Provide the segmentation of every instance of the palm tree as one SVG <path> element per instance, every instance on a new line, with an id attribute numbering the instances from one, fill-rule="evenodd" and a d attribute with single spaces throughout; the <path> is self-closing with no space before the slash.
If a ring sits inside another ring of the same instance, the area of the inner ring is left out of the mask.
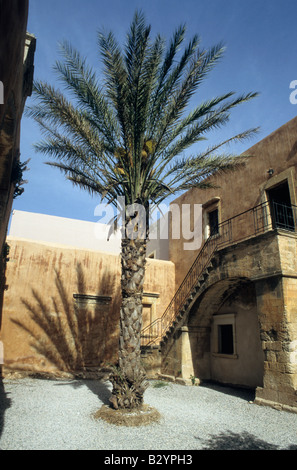
<path id="1" fill-rule="evenodd" d="M 48 155 L 53 159 L 48 163 L 60 169 L 70 181 L 93 194 L 99 194 L 103 201 L 116 206 L 118 198 L 124 198 L 125 204 L 135 209 L 125 218 L 125 229 L 121 247 L 122 266 L 119 357 L 118 367 L 111 379 L 113 386 L 111 402 L 115 408 L 135 408 L 141 404 L 146 387 L 145 373 L 140 363 L 140 338 L 142 326 L 142 299 L 146 257 L 146 231 L 139 230 L 138 207 L 143 207 L 148 215 L 149 205 L 158 205 L 168 197 L 194 187 L 205 187 L 209 176 L 217 172 L 233 170 L 243 163 L 240 157 L 217 151 L 227 143 L 241 141 L 251 136 L 256 129 L 245 131 L 216 145 L 210 146 L 199 153 L 185 155 L 185 151 L 197 143 L 205 140 L 207 132 L 220 128 L 228 122 L 231 109 L 255 97 L 257 93 L 249 93 L 237 96 L 232 92 L 213 98 L 187 110 L 193 95 L 210 71 L 222 56 L 224 49 L 220 44 L 208 50 L 201 49 L 199 39 L 196 35 L 180 50 L 185 40 L 186 27 L 179 26 L 168 45 L 160 35 L 151 39 L 151 28 L 146 22 L 142 12 L 136 12 L 131 23 L 124 48 L 120 48 L 112 32 L 98 32 L 98 43 L 102 58 L 105 79 L 100 83 L 95 72 L 72 46 L 65 41 L 61 46 L 63 61 L 57 61 L 54 67 L 65 86 L 64 94 L 47 83 L 37 81 L 34 85 L 34 94 L 36 101 L 29 109 L 29 115 L 38 122 L 45 136 L 36 146 L 37 151 Z"/>

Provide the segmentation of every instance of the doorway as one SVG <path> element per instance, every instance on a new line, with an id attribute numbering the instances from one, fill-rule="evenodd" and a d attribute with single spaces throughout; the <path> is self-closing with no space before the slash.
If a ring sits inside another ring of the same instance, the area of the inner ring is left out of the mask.
<path id="1" fill-rule="evenodd" d="M 288 182 L 286 180 L 280 184 L 268 190 L 267 191 L 272 222 L 272 227 L 291 231 L 295 231 L 294 210 L 292 206 Z"/>

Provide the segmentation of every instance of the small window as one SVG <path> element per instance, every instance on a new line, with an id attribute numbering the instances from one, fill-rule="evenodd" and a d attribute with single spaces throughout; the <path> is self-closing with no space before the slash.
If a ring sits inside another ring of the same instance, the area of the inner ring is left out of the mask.
<path id="1" fill-rule="evenodd" d="M 237 358 L 236 343 L 236 314 L 232 313 L 227 314 L 222 314 L 214 315 L 213 319 L 212 334 L 212 347 L 211 345 L 212 354 L 224 357 L 234 358 L 233 359 Z"/>
<path id="2" fill-rule="evenodd" d="M 234 350 L 233 331 L 233 325 L 231 324 L 225 324 L 223 325 L 218 325 L 218 353 L 221 354 L 234 354 Z"/>

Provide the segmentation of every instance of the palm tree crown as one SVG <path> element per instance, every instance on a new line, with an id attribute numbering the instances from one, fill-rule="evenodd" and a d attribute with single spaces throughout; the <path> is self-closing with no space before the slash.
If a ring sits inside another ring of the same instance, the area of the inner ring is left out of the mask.
<path id="1" fill-rule="evenodd" d="M 54 158 L 49 164 L 57 167 L 64 172 L 71 181 L 93 193 L 97 193 L 108 202 L 115 204 L 117 197 L 124 196 L 127 204 L 139 203 L 147 207 L 148 203 L 157 205 L 169 196 L 193 187 L 204 187 L 207 177 L 218 171 L 234 168 L 242 161 L 229 154 L 217 154 L 218 149 L 227 143 L 244 139 L 252 135 L 256 129 L 247 130 L 195 155 L 185 155 L 185 151 L 198 142 L 206 139 L 206 133 L 227 123 L 232 108 L 255 97 L 257 93 L 249 93 L 237 97 L 231 92 L 204 102 L 190 111 L 186 112 L 192 96 L 212 68 L 222 56 L 224 49 L 220 44 L 208 50 L 201 49 L 198 36 L 194 36 L 180 53 L 180 48 L 185 39 L 185 25 L 177 29 L 168 47 L 159 35 L 151 41 L 151 27 L 146 25 L 143 14 L 137 12 L 132 21 L 124 50 L 120 48 L 113 34 L 98 32 L 98 42 L 104 65 L 105 81 L 100 84 L 95 72 L 69 43 L 65 42 L 60 46 L 64 60 L 56 62 L 55 69 L 72 95 L 70 100 L 62 92 L 43 82 L 35 82 L 34 91 L 37 102 L 29 108 L 28 113 L 38 122 L 45 134 L 45 139 L 36 145 L 36 150 Z"/>

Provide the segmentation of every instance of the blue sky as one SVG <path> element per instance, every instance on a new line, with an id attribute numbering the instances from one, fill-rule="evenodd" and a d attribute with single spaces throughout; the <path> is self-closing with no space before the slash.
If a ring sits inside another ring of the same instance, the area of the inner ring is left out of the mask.
<path id="1" fill-rule="evenodd" d="M 203 47 L 210 47 L 222 41 L 226 47 L 225 56 L 213 71 L 195 97 L 198 102 L 229 91 L 240 93 L 257 90 L 260 94 L 257 99 L 236 109 L 229 124 L 222 133 L 211 138 L 226 138 L 240 131 L 260 126 L 260 131 L 256 137 L 247 143 L 238 145 L 231 149 L 240 154 L 297 115 L 297 106 L 290 103 L 290 82 L 297 79 L 297 37 L 296 30 L 297 0 L 182 0 L 88 0 L 30 0 L 28 30 L 37 37 L 37 47 L 35 61 L 35 79 L 41 79 L 55 85 L 56 77 L 51 68 L 58 56 L 58 42 L 66 39 L 88 59 L 91 65 L 100 70 L 101 65 L 97 45 L 97 30 L 103 28 L 114 31 L 120 43 L 124 41 L 126 32 L 136 9 L 142 9 L 152 27 L 152 35 L 159 33 L 169 40 L 176 28 L 182 23 L 187 23 L 187 38 L 199 33 Z M 92 221 L 99 220 L 94 215 L 94 208 L 101 201 L 72 186 L 59 171 L 43 164 L 46 158 L 36 153 L 32 144 L 40 139 L 40 131 L 32 120 L 23 116 L 21 140 L 21 161 L 31 158 L 25 177 L 28 181 L 23 195 L 14 201 L 14 209 Z"/>

